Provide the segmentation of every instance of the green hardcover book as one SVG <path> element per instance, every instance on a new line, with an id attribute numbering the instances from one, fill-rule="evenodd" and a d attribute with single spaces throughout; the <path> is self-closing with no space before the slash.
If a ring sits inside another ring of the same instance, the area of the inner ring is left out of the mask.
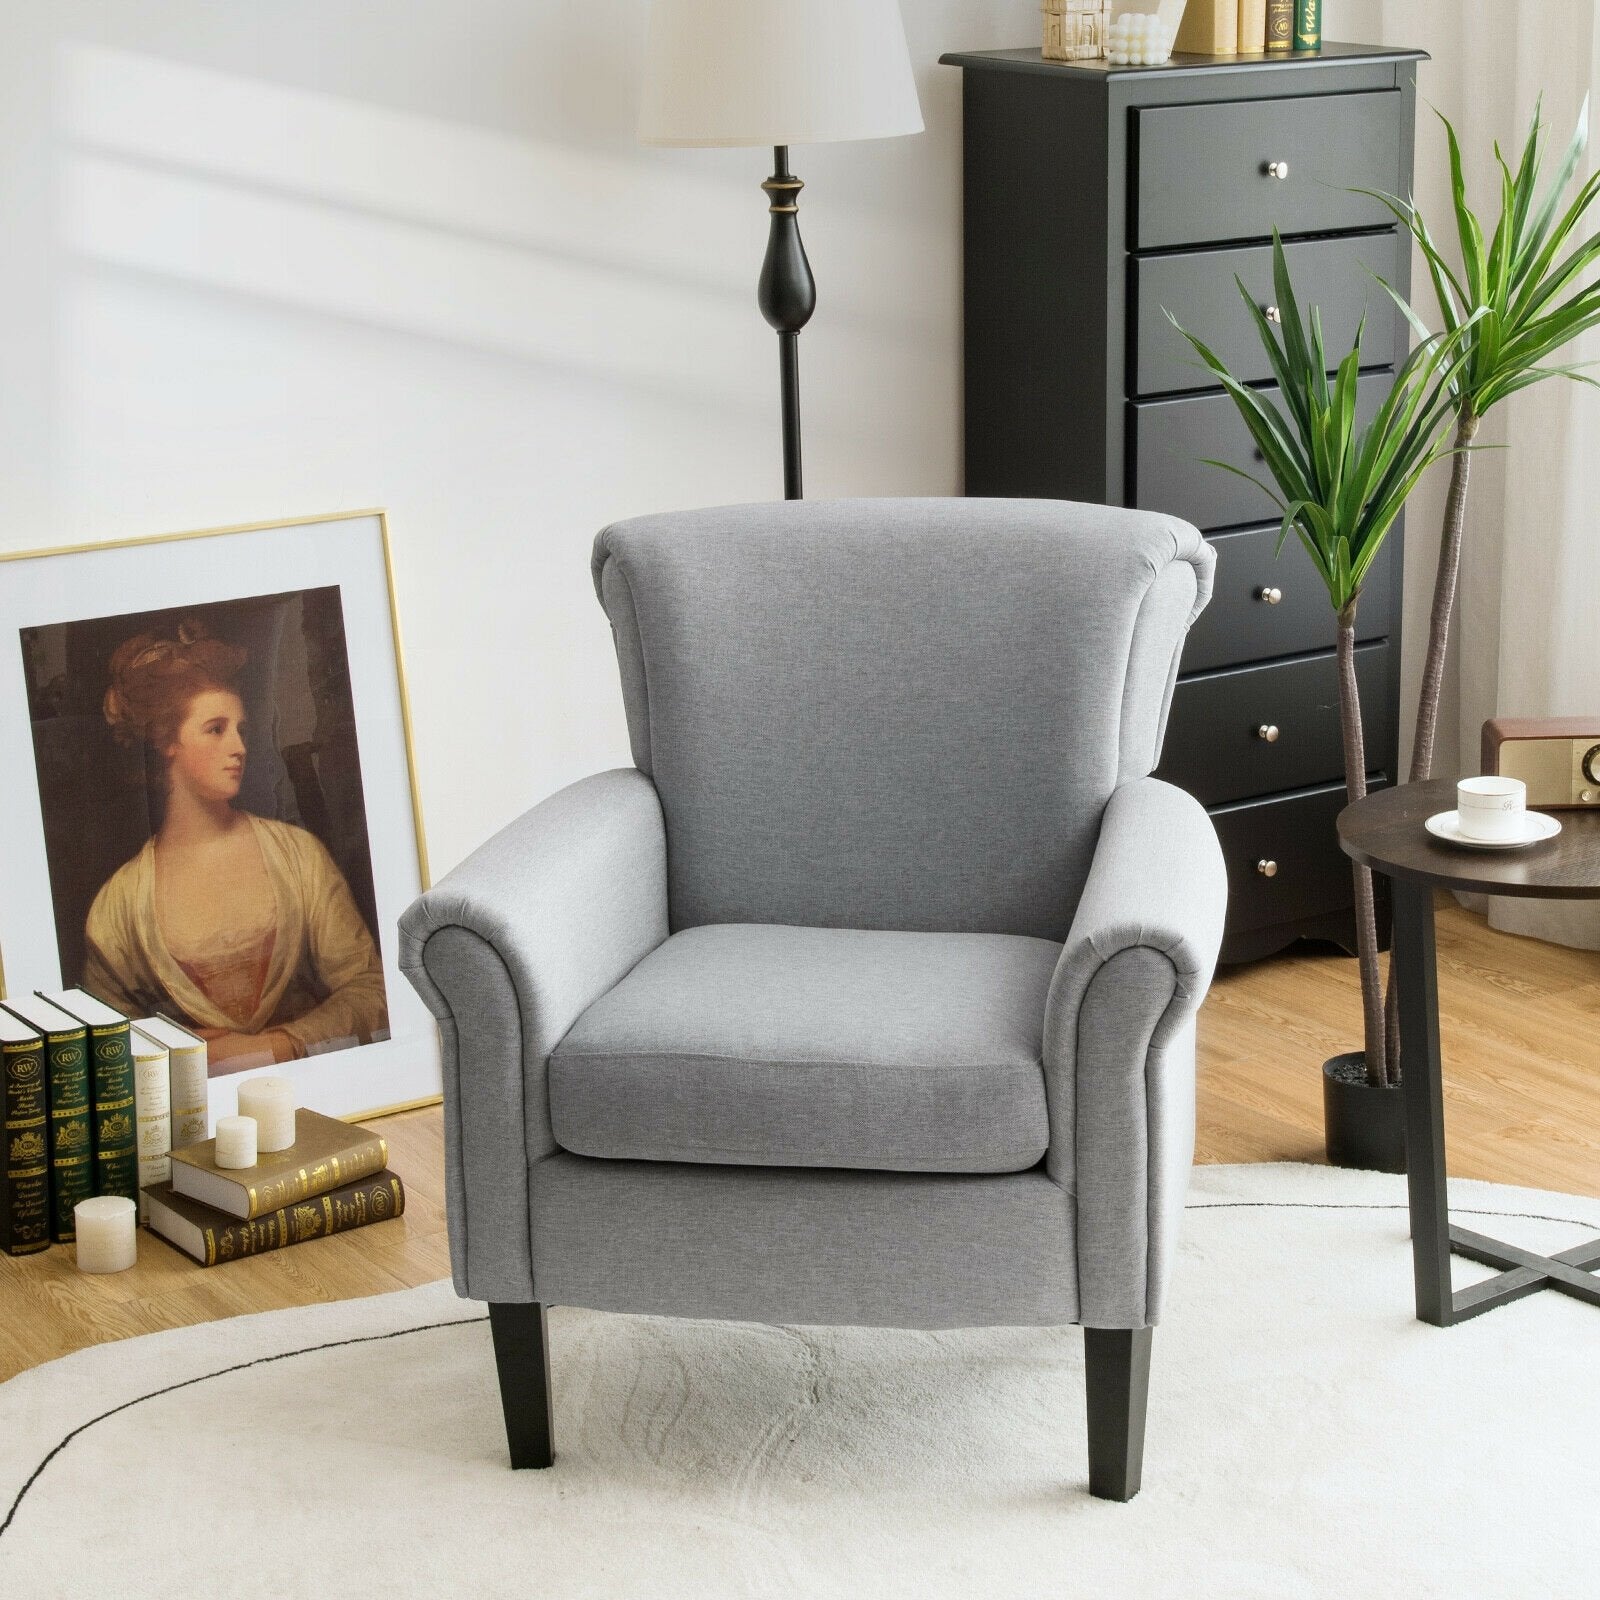
<path id="1" fill-rule="evenodd" d="M 0 1163 L 0 1252 L 14 1256 L 30 1255 L 48 1248 L 50 1212 L 45 1054 L 43 1038 L 36 1030 L 0 1008 L 0 1131 L 4 1140 Z"/>
<path id="2" fill-rule="evenodd" d="M 130 1045 L 130 1019 L 79 988 L 42 993 L 42 997 L 87 1026 L 91 1075 L 95 1186 L 96 1194 L 123 1196 L 137 1201 L 139 1190 L 134 1064 Z"/>
<path id="3" fill-rule="evenodd" d="M 5 1002 L 8 1011 L 44 1037 L 49 1118 L 49 1152 L 51 1199 L 50 1235 L 53 1242 L 72 1242 L 75 1238 L 74 1206 L 94 1193 L 91 1095 L 86 1026 L 41 997 L 27 994 Z"/>
<path id="4" fill-rule="evenodd" d="M 1321 48 L 1321 18 L 1322 0 L 1294 0 L 1294 33 L 1293 46 L 1295 51 L 1315 51 Z"/>

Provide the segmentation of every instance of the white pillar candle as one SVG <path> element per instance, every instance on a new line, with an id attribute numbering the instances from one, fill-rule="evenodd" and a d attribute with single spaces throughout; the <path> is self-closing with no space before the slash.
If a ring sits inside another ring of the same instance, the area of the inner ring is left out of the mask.
<path id="1" fill-rule="evenodd" d="M 220 1116 L 216 1123 L 215 1164 L 220 1169 L 240 1169 L 252 1167 L 256 1164 L 258 1151 L 258 1125 L 254 1116 Z"/>
<path id="2" fill-rule="evenodd" d="M 108 1273 L 121 1271 L 133 1267 L 137 1258 L 136 1225 L 136 1206 L 132 1199 L 119 1196 L 99 1196 L 79 1202 L 74 1208 L 76 1239 L 76 1262 L 80 1271 L 88 1273 Z"/>
<path id="3" fill-rule="evenodd" d="M 293 1146 L 296 1137 L 295 1088 L 291 1080 L 280 1077 L 263 1076 L 245 1080 L 238 1089 L 238 1107 L 241 1115 L 253 1117 L 257 1124 L 258 1150 L 262 1153 L 276 1152 Z"/>

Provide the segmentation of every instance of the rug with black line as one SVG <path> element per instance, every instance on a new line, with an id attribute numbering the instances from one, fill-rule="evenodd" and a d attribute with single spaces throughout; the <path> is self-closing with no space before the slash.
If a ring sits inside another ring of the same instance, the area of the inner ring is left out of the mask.
<path id="1" fill-rule="evenodd" d="M 1544 1293 L 1445 1331 L 1414 1321 L 1404 1179 L 1307 1166 L 1197 1168 L 1170 1315 L 1156 1333 L 1143 1493 L 1126 1507 L 1086 1495 L 1081 1335 L 1076 1329 L 919 1332 L 755 1327 L 551 1311 L 557 1463 L 545 1473 L 508 1471 L 484 1308 L 455 1298 L 448 1284 L 157 1334 L 82 1351 L 0 1384 L 0 1596 L 302 1600 L 309 1596 L 760 1596 L 1015 1597 L 1569 1596 L 1589 1591 L 1587 1540 L 1600 1493 L 1600 1310 Z M 1493 1216 L 1495 1235 L 1548 1252 L 1600 1232 L 1600 1201 L 1461 1181 L 1451 1186 L 1455 1212 Z M 1485 1271 L 1458 1262 L 1461 1284 Z"/>

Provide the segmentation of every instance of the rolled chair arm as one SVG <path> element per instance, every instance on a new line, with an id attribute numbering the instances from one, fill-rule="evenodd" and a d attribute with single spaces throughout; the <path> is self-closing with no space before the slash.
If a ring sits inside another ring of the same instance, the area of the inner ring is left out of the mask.
<path id="1" fill-rule="evenodd" d="M 1186 792 L 1147 777 L 1117 788 L 1106 807 L 1090 872 L 1047 996 L 1044 1061 L 1051 1133 L 1046 1168 L 1072 1199 L 1076 1215 L 1080 1319 L 1085 1326 L 1128 1328 L 1156 1323 L 1170 1270 L 1194 1151 L 1194 1016 L 1208 988 L 1222 938 L 1227 879 L 1215 831 L 1203 808 Z"/>
<path id="2" fill-rule="evenodd" d="M 400 966 L 440 1024 L 443 1063 L 448 1221 L 454 1282 L 461 1295 L 494 1301 L 536 1300 L 530 1253 L 529 1168 L 556 1148 L 551 1129 L 547 1082 L 548 1055 L 581 1013 L 668 935 L 665 832 L 659 800 L 651 780 L 631 768 L 588 777 L 551 796 L 493 837 L 405 911 L 400 924 Z"/>

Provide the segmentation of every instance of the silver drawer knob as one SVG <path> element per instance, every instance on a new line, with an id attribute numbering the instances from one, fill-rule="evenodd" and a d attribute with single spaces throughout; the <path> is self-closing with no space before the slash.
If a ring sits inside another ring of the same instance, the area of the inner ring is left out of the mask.
<path id="1" fill-rule="evenodd" d="M 1269 177 L 1280 180 L 1286 180 L 1289 176 L 1289 164 L 1285 161 L 1273 160 L 1266 163 L 1266 172 Z"/>
<path id="2" fill-rule="evenodd" d="M 1269 724 L 1261 724 L 1256 731 L 1256 736 L 1262 741 L 1271 743 L 1278 740 L 1280 731 L 1277 725 Z"/>
<path id="3" fill-rule="evenodd" d="M 1278 605 L 1282 598 L 1282 592 L 1280 588 L 1274 587 L 1263 587 L 1257 591 L 1257 599 L 1269 605 Z"/>
<path id="4" fill-rule="evenodd" d="M 1275 877 L 1278 871 L 1278 864 L 1275 860 L 1263 859 L 1257 861 L 1256 868 L 1258 873 L 1268 878 Z"/>
<path id="5" fill-rule="evenodd" d="M 1282 315 L 1280 309 L 1275 305 L 1267 305 L 1263 310 L 1264 318 L 1272 324 L 1282 324 Z"/>

